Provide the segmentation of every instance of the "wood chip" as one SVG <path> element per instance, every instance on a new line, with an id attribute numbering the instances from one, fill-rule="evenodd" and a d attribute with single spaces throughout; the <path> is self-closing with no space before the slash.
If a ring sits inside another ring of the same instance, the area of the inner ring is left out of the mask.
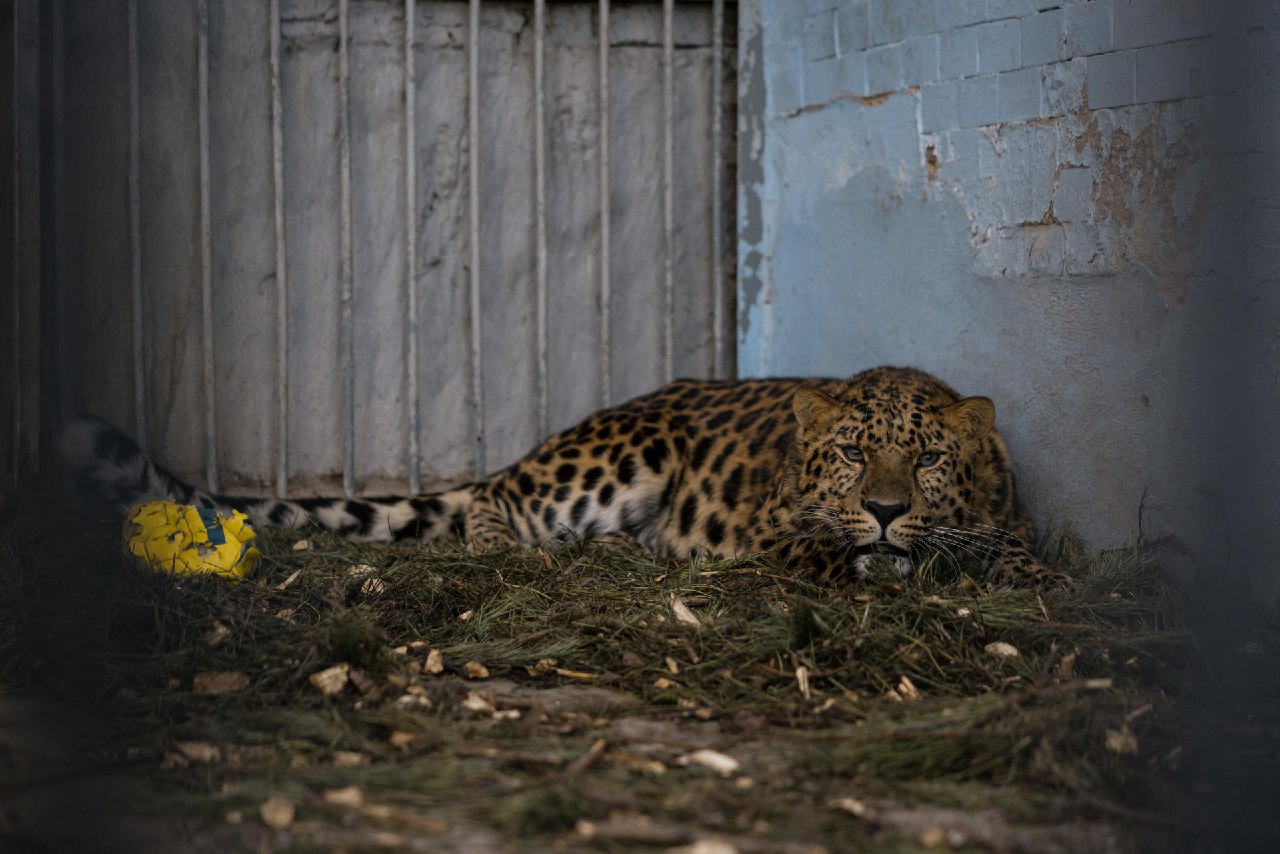
<path id="1" fill-rule="evenodd" d="M 565 777 L 577 776 L 598 762 L 607 749 L 607 741 L 603 739 L 597 739 L 584 754 L 577 757 L 565 767 L 564 773 Z"/>
<path id="2" fill-rule="evenodd" d="M 1131 723 L 1135 720 L 1153 711 L 1154 705 L 1149 702 L 1133 710 L 1126 714 L 1124 720 L 1126 724 Z"/>
<path id="3" fill-rule="evenodd" d="M 858 817 L 873 818 L 875 813 L 866 802 L 854 797 L 842 797 L 829 802 L 830 807 L 844 811 Z"/>
<path id="4" fill-rule="evenodd" d="M 291 586 L 300 576 L 302 571 L 300 570 L 295 570 L 282 582 L 276 585 L 274 589 L 282 591 Z M 295 542 L 294 549 L 299 550 L 299 544 Z M 300 541 L 300 543 L 306 543 L 305 539 L 304 541 Z"/>
<path id="5" fill-rule="evenodd" d="M 362 694 L 368 694 L 376 688 L 376 683 L 362 672 L 354 668 L 348 670 L 348 678 L 353 686 Z"/>
<path id="6" fill-rule="evenodd" d="M 491 714 L 497 710 L 492 700 L 478 692 L 472 690 L 460 704 L 466 710 L 477 713 Z"/>
<path id="7" fill-rule="evenodd" d="M 597 674 L 582 671 L 578 671 L 557 667 L 553 671 L 558 675 L 569 678 L 584 679 L 595 679 Z"/>
<path id="8" fill-rule="evenodd" d="M 463 666 L 463 671 L 465 676 L 470 679 L 489 679 L 490 673 L 486 666 L 479 662 L 473 661 L 468 661 Z"/>
<path id="9" fill-rule="evenodd" d="M 724 776 L 728 776 L 739 770 L 740 762 L 729 755 L 708 749 L 700 749 L 682 757 L 678 760 L 679 764 L 686 765 L 695 764 L 704 766 Z"/>
<path id="10" fill-rule="evenodd" d="M 347 572 L 348 576 L 354 578 L 359 578 L 371 575 L 376 573 L 376 569 L 366 564 L 356 564 L 348 567 Z"/>
<path id="11" fill-rule="evenodd" d="M 551 658 L 543 658 L 531 666 L 527 666 L 526 671 L 530 677 L 537 677 L 553 670 L 558 663 L 557 659 Z"/>
<path id="12" fill-rule="evenodd" d="M 666 854 L 739 854 L 740 848 L 728 841 L 715 839 L 699 839 L 690 844 L 667 849 Z"/>
<path id="13" fill-rule="evenodd" d="M 1059 681 L 1070 679 L 1074 673 L 1074 668 L 1078 655 L 1078 648 L 1063 655 L 1055 667 L 1054 671 L 1054 675 Z"/>
<path id="14" fill-rule="evenodd" d="M 809 669 L 802 665 L 795 668 L 795 675 L 800 692 L 803 698 L 807 700 L 811 698 L 811 691 L 809 675 Z"/>
<path id="15" fill-rule="evenodd" d="M 195 762 L 206 763 L 213 763 L 219 761 L 221 757 L 221 752 L 218 747 L 208 742 L 198 741 L 179 741 L 174 745 L 178 752 L 187 759 Z"/>
<path id="16" fill-rule="evenodd" d="M 193 689 L 196 693 L 219 694 L 241 691 L 249 685 L 249 677 L 245 673 L 237 671 L 198 672 L 193 678 Z"/>
<path id="17" fill-rule="evenodd" d="M 665 665 L 669 672 L 674 675 L 679 674 L 680 670 L 678 663 L 670 656 L 666 656 L 664 660 Z"/>
<path id="18" fill-rule="evenodd" d="M 659 845 L 686 844 L 694 840 L 693 832 L 688 828 L 678 825 L 654 822 L 651 818 L 641 815 L 616 815 L 602 821 L 579 820 L 575 826 L 575 834 L 586 839 L 603 839 Z"/>
<path id="19" fill-rule="evenodd" d="M 263 823 L 274 830 L 284 830 L 292 824 L 296 814 L 296 806 L 292 801 L 278 796 L 272 796 L 262 803 L 259 808 L 259 813 Z"/>
<path id="20" fill-rule="evenodd" d="M 701 625 L 699 618 L 691 611 L 680 597 L 676 594 L 672 594 L 670 598 L 670 605 L 676 622 L 697 627 Z"/>
<path id="21" fill-rule="evenodd" d="M 312 545 L 310 539 L 302 539 L 295 542 L 292 546 L 292 550 L 297 551 L 305 551 L 311 549 Z"/>
<path id="22" fill-rule="evenodd" d="M 429 697 L 424 695 L 418 694 L 407 693 L 396 698 L 396 705 L 401 708 L 410 711 L 426 711 L 432 708 L 433 704 Z"/>
<path id="23" fill-rule="evenodd" d="M 363 753 L 352 751 L 335 751 L 332 760 L 334 766 L 342 768 L 353 768 L 366 767 L 371 764 L 371 757 Z"/>
<path id="24" fill-rule="evenodd" d="M 361 593 L 365 596 L 383 594 L 386 590 L 386 584 L 382 579 L 375 577 L 365 579 L 361 586 Z"/>
<path id="25" fill-rule="evenodd" d="M 418 833 L 437 834 L 443 833 L 448 827 L 446 823 L 437 819 L 422 817 L 406 810 L 381 804 L 366 804 L 361 812 L 369 819 L 391 823 Z M 403 842 L 401 845 L 391 847 L 403 847 Z"/>
<path id="26" fill-rule="evenodd" d="M 349 680 L 350 664 L 343 663 L 325 669 L 312 674 L 308 679 L 324 696 L 332 696 L 342 691 L 346 686 Z"/>
<path id="27" fill-rule="evenodd" d="M 443 672 L 444 668 L 443 656 L 439 649 L 430 649 L 423 665 L 423 672 L 434 675 Z"/>
<path id="28" fill-rule="evenodd" d="M 989 643 L 983 648 L 990 655 L 1001 658 L 1007 658 L 1018 657 L 1020 654 L 1018 649 L 1009 643 L 1001 641 Z"/>
<path id="29" fill-rule="evenodd" d="M 936 826 L 923 831 L 920 835 L 918 840 L 921 846 L 928 849 L 951 848 L 948 832 L 942 828 Z"/>
<path id="30" fill-rule="evenodd" d="M 214 620 L 210 629 L 205 635 L 205 642 L 210 646 L 215 648 L 219 646 L 231 636 L 231 631 L 223 622 Z"/>
<path id="31" fill-rule="evenodd" d="M 325 805 L 351 808 L 360 808 L 364 802 L 364 796 L 362 790 L 355 785 L 336 789 L 327 789 L 322 792 L 322 800 Z"/>
<path id="32" fill-rule="evenodd" d="M 1118 730 L 1108 729 L 1105 734 L 1105 746 L 1107 750 L 1122 755 L 1129 755 L 1138 753 L 1138 743 L 1135 735 L 1127 723 Z"/>
<path id="33" fill-rule="evenodd" d="M 392 732 L 388 738 L 388 743 L 398 750 L 407 751 L 420 749 L 430 744 L 430 740 L 424 734 L 397 730 Z"/>
<path id="34" fill-rule="evenodd" d="M 898 685 L 895 690 L 899 697 L 904 700 L 918 700 L 922 697 L 919 691 L 907 675 L 903 675 Z"/>

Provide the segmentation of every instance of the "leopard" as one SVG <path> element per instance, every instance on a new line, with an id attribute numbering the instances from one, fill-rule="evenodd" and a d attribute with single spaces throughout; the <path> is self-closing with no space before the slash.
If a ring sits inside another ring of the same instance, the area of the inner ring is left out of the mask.
<path id="1" fill-rule="evenodd" d="M 833 583 L 863 579 L 885 561 L 903 578 L 935 554 L 958 563 L 978 558 L 988 580 L 1028 585 L 1064 580 L 1033 553 L 1035 525 L 1019 505 L 1010 453 L 995 425 L 995 405 L 987 396 L 962 397 L 940 379 L 915 368 L 882 366 L 847 378 L 683 379 L 596 413 L 541 442 L 523 458 L 488 476 L 439 491 L 411 496 L 274 498 L 222 496 L 196 488 L 150 460 L 126 434 L 95 418 L 80 419 L 65 430 L 59 444 L 78 484 L 121 508 L 158 497 L 203 507 L 241 510 L 258 526 L 292 528 L 312 525 L 357 541 L 433 540 L 458 533 L 472 552 L 491 552 L 581 540 L 620 543 L 670 559 L 728 559 L 757 554 L 771 558 L 798 575 Z"/>

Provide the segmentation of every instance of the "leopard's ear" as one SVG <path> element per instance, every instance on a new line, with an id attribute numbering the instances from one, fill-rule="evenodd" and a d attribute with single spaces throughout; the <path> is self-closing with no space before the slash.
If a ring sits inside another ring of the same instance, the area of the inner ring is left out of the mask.
<path id="1" fill-rule="evenodd" d="M 995 408 L 992 401 L 985 397 L 967 397 L 942 409 L 941 414 L 944 421 L 956 429 L 966 434 L 971 438 L 979 440 L 983 439 L 993 430 L 995 419 Z"/>
<path id="2" fill-rule="evenodd" d="M 793 409 L 801 431 L 808 432 L 822 429 L 834 421 L 840 412 L 842 405 L 837 399 L 816 388 L 803 386 L 797 389 L 793 401 Z"/>

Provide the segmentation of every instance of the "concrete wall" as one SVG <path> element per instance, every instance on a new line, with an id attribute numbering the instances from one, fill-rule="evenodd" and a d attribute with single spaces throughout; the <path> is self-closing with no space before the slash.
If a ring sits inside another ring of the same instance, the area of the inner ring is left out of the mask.
<path id="1" fill-rule="evenodd" d="M 1253 427 L 1276 423 L 1275 288 L 1275 169 L 1268 163 L 1280 144 L 1262 73 L 1277 58 L 1274 19 L 1193 0 L 806 0 L 757 0 L 742 9 L 743 64 L 741 149 L 739 359 L 743 375 L 846 374 L 880 363 L 912 364 L 937 373 L 963 392 L 991 395 L 1017 463 L 1026 503 L 1041 521 L 1071 525 L 1096 547 L 1173 534 L 1188 543 L 1206 569 L 1239 575 L 1268 597 L 1280 593 L 1280 576 L 1244 551 L 1275 544 L 1275 452 L 1255 449 Z M 1233 478 L 1241 462 L 1259 478 Z"/>

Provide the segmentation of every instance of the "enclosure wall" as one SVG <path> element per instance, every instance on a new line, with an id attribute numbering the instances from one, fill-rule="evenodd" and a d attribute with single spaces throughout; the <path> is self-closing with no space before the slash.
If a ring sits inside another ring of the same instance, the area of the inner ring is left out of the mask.
<path id="1" fill-rule="evenodd" d="M 404 493 L 510 464 L 547 433 L 679 375 L 730 374 L 733 368 L 735 5 L 715 2 L 443 2 L 439 0 L 48 0 L 4 5 L 6 27 L 21 27 L 28 11 L 43 34 L 29 49 L 42 74 L 19 74 L 5 95 L 28 98 L 25 83 L 39 84 L 38 106 L 9 108 L 5 119 L 48 136 L 46 148 L 18 146 L 10 176 L 24 182 L 17 206 L 43 205 L 47 228 L 6 274 L 30 278 L 28 297 L 54 305 L 56 353 L 23 352 L 22 375 L 50 371 L 54 386 L 13 393 L 18 367 L 0 377 L 5 478 L 28 439 L 85 410 L 130 430 L 149 452 L 184 477 L 227 491 Z M 8 299 L 0 317 L 30 347 L 29 307 Z M 51 247 L 49 270 L 35 270 L 41 246 Z"/>
<path id="2" fill-rule="evenodd" d="M 1277 549 L 1276 486 L 1280 473 L 1274 443 L 1277 404 L 1276 301 L 1276 85 L 1268 71 L 1277 59 L 1275 5 L 1218 4 L 1188 0 L 808 0 L 761 0 L 743 7 L 739 356 L 744 375 L 847 374 L 880 363 L 909 363 L 937 373 L 963 391 L 993 396 L 1027 502 L 1041 522 L 1072 526 L 1096 547 L 1174 534 L 1215 574 L 1229 563 L 1265 597 L 1280 591 L 1272 559 Z"/>

